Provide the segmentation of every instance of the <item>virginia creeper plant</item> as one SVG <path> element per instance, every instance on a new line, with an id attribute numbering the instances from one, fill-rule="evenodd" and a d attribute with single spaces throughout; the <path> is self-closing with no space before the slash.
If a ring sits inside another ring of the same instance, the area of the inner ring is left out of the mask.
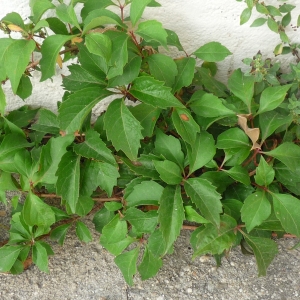
<path id="1" fill-rule="evenodd" d="M 217 41 L 202 45 L 192 53 L 186 53 L 176 33 L 163 27 L 159 21 L 140 19 L 147 6 L 160 6 L 155 0 L 97 1 L 87 0 L 53 3 L 49 0 L 30 0 L 31 14 L 25 23 L 16 11 L 1 18 L 0 27 L 8 36 L 0 40 L 0 79 L 4 85 L 9 79 L 14 93 L 25 100 L 32 92 L 31 71 L 41 71 L 41 82 L 55 75 L 56 66 L 73 59 L 69 67 L 70 75 L 63 77 L 64 94 L 57 115 L 45 108 L 33 109 L 28 106 L 6 113 L 4 92 L 0 89 L 0 200 L 7 204 L 6 191 L 17 191 L 18 195 L 9 200 L 13 208 L 8 239 L 0 249 L 0 271 L 18 274 L 32 261 L 43 271 L 48 272 L 48 258 L 53 252 L 48 242 L 49 237 L 63 245 L 68 230 L 75 227 L 78 239 L 84 243 L 92 240 L 91 230 L 85 223 L 85 216 L 93 216 L 94 229 L 101 233 L 100 244 L 115 256 L 115 262 L 121 270 L 127 283 L 133 285 L 133 276 L 138 272 L 143 280 L 153 277 L 161 268 L 164 255 L 172 253 L 173 246 L 182 228 L 193 228 L 190 241 L 194 252 L 193 258 L 209 253 L 215 257 L 218 265 L 231 248 L 240 245 L 243 252 L 250 252 L 256 256 L 258 275 L 265 275 L 268 267 L 277 253 L 277 246 L 272 237 L 287 234 L 300 238 L 300 138 L 299 99 L 300 64 L 291 65 L 290 73 L 281 73 L 279 62 L 274 64 L 259 53 L 252 59 L 243 60 L 249 67 L 247 73 L 237 69 L 230 75 L 227 86 L 215 79 L 217 64 L 232 53 Z M 109 96 L 113 96 L 113 100 L 95 122 L 90 122 L 93 107 Z M 255 7 L 268 9 L 267 19 L 273 20 L 276 10 L 257 1 L 247 1 L 247 15 Z M 175 60 L 168 51 L 176 49 L 183 55 Z M 62 199 L 59 206 L 50 205 L 49 197 Z M 44 18 L 45 11 L 52 11 L 52 17 Z M 82 7 L 79 18 L 74 8 Z M 241 17 L 242 23 L 247 21 L 244 11 Z M 131 100 L 132 105 L 126 105 L 125 100 Z"/>

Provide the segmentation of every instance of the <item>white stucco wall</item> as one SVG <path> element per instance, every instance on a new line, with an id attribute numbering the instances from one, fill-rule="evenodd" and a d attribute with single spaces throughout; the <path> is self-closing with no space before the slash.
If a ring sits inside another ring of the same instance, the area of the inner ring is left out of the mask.
<path id="1" fill-rule="evenodd" d="M 244 3 L 233 0 L 156 0 L 163 6 L 159 8 L 147 8 L 145 12 L 144 17 L 148 19 L 156 19 L 162 22 L 164 27 L 173 30 L 178 34 L 183 46 L 188 53 L 191 53 L 207 42 L 214 41 L 219 41 L 229 49 L 233 54 L 219 64 L 218 78 L 222 81 L 226 83 L 229 74 L 236 68 L 244 66 L 241 60 L 247 57 L 251 57 L 256 54 L 259 49 L 265 57 L 275 57 L 272 53 L 273 49 L 280 41 L 278 35 L 270 31 L 264 26 L 256 28 L 250 28 L 250 24 L 258 16 L 254 13 L 251 20 L 242 26 L 239 25 L 239 18 L 240 14 L 245 7 Z M 56 102 L 61 99 L 63 91 L 60 87 L 61 79 L 60 73 L 67 74 L 67 68 L 61 70 L 57 69 L 57 76 L 42 83 L 39 83 L 39 73 L 35 74 L 33 82 L 34 87 L 32 96 L 27 99 L 25 103 L 36 106 L 41 106 L 56 110 Z M 11 1 L 0 0 L 0 19 L 8 13 L 14 11 L 18 12 L 24 18 L 28 16 L 30 12 L 28 4 L 30 0 L 9 0 Z M 9 82 L 7 82 L 4 87 L 8 102 L 7 109 L 9 111 L 25 104 L 22 100 L 12 94 Z M 300 5 L 299 0 L 289 0 L 288 3 L 299 6 L 293 12 L 293 19 L 291 23 L 295 25 L 297 16 L 300 14 Z M 288 34 L 293 34 L 293 41 L 300 43 L 300 27 L 297 32 L 289 25 Z M 280 60 L 286 67 L 291 56 L 281 56 Z M 277 5 L 282 3 L 281 1 L 271 0 L 265 0 L 266 4 L 273 4 Z M 4 36 L 0 32 L 0 37 Z"/>

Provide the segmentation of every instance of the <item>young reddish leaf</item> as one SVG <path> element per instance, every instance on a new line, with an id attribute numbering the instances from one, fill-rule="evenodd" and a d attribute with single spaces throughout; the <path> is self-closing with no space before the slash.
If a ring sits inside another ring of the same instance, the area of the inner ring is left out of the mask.
<path id="1" fill-rule="evenodd" d="M 109 106 L 105 114 L 104 121 L 104 128 L 106 131 L 108 140 L 111 140 L 116 150 L 122 150 L 130 160 L 137 160 L 138 149 L 140 148 L 140 140 L 144 138 L 141 133 L 142 128 L 140 124 L 135 118 L 130 111 L 126 106 L 123 99 L 115 99 Z"/>
<path id="2" fill-rule="evenodd" d="M 220 201 L 221 195 L 216 191 L 216 187 L 213 186 L 208 180 L 199 178 L 190 178 L 184 183 L 184 188 L 187 194 L 200 210 L 201 214 L 208 220 L 212 222 L 218 229 L 220 225 L 220 214 L 222 211 L 222 205 Z"/>
<path id="3" fill-rule="evenodd" d="M 181 190 L 180 186 L 167 186 L 164 190 L 162 196 L 160 200 L 160 206 L 158 212 L 158 216 L 159 214 L 158 220 L 160 224 L 160 231 L 162 232 L 164 243 L 165 241 L 166 246 L 164 254 L 166 254 L 178 236 L 179 236 L 183 221 L 185 217 L 183 205 L 183 201 L 181 195 Z"/>
<path id="4" fill-rule="evenodd" d="M 258 226 L 271 215 L 271 205 L 264 191 L 258 191 L 248 196 L 245 200 L 241 210 L 241 217 L 246 226 L 247 231 L 250 232 L 254 227 Z"/>
<path id="5" fill-rule="evenodd" d="M 124 278 L 128 285 L 132 286 L 133 284 L 133 276 L 137 273 L 137 269 L 136 265 L 139 253 L 139 247 L 138 247 L 130 251 L 126 252 L 125 252 L 117 256 L 114 260 L 116 264 L 120 269 L 124 277 Z"/>

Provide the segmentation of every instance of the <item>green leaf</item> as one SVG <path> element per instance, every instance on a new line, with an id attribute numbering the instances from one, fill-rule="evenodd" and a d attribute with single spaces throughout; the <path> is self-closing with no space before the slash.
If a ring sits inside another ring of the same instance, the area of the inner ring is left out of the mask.
<path id="1" fill-rule="evenodd" d="M 84 142 L 79 144 L 75 144 L 73 148 L 76 153 L 84 157 L 106 162 L 115 166 L 117 165 L 116 161 L 110 150 L 108 149 L 106 145 L 101 139 L 98 133 L 91 129 L 85 132 L 85 140 Z"/>
<path id="2" fill-rule="evenodd" d="M 106 202 L 104 205 L 107 210 L 110 211 L 114 211 L 112 212 L 122 209 L 123 205 L 122 203 L 118 202 Z"/>
<path id="3" fill-rule="evenodd" d="M 134 239 L 126 236 L 127 234 L 127 224 L 125 221 L 121 221 L 119 215 L 117 214 L 108 224 L 103 227 L 102 234 L 100 238 L 100 241 L 101 245 L 114 255 L 118 255 L 134 241 L 136 240 Z"/>
<path id="4" fill-rule="evenodd" d="M 265 18 L 257 18 L 257 19 L 253 21 L 253 23 L 249 26 L 252 27 L 259 27 L 263 25 L 267 22 L 267 19 Z"/>
<path id="5" fill-rule="evenodd" d="M 111 39 L 112 43 L 112 53 L 111 58 L 109 63 L 111 67 L 110 68 L 106 77 L 109 81 L 109 79 L 123 74 L 123 68 L 126 64 L 128 61 L 128 43 L 129 37 L 126 33 L 122 32 L 114 31 L 107 31 L 105 34 Z"/>
<path id="6" fill-rule="evenodd" d="M 250 178 L 247 169 L 239 165 L 237 165 L 228 170 L 221 170 L 223 171 L 229 175 L 232 178 L 237 181 L 242 183 L 246 185 L 250 185 Z"/>
<path id="7" fill-rule="evenodd" d="M 124 66 L 123 73 L 124 74 L 109 79 L 108 83 L 108 87 L 113 87 L 126 85 L 130 83 L 136 78 L 137 78 L 140 71 L 141 65 L 142 60 L 140 56 L 133 55 L 130 59 L 129 57 L 128 63 Z"/>
<path id="8" fill-rule="evenodd" d="M 93 54 L 98 55 L 106 60 L 107 63 L 110 59 L 112 54 L 112 43 L 109 37 L 108 36 L 101 33 L 95 32 L 88 34 L 85 39 L 87 49 Z"/>
<path id="9" fill-rule="evenodd" d="M 93 9 L 84 20 L 84 26 L 83 30 L 82 35 L 84 35 L 94 28 L 109 24 L 115 24 L 125 29 L 128 27 L 123 23 L 123 22 L 118 15 L 111 11 L 106 9 Z"/>
<path id="10" fill-rule="evenodd" d="M 175 93 L 179 91 L 182 87 L 186 87 L 190 85 L 191 84 L 194 77 L 196 61 L 194 58 L 190 57 L 182 57 L 184 58 L 176 59 L 175 62 L 177 66 L 178 73 L 175 79 L 172 91 Z"/>
<path id="11" fill-rule="evenodd" d="M 195 140 L 190 144 L 186 144 L 188 158 L 189 166 L 189 174 L 191 174 L 205 165 L 212 160 L 216 152 L 215 142 L 212 135 L 208 133 L 205 131 L 201 131 L 201 132 L 197 134 Z"/>
<path id="12" fill-rule="evenodd" d="M 199 116 L 211 118 L 212 117 L 227 116 L 231 116 L 236 114 L 235 112 L 229 109 L 222 103 L 221 99 L 220 99 L 214 95 L 209 93 L 200 94 L 200 93 L 195 92 L 192 97 L 190 106 L 194 113 L 195 112 Z"/>
<path id="13" fill-rule="evenodd" d="M 135 185 L 132 191 L 127 195 L 127 189 L 124 198 L 126 201 L 126 205 L 130 207 L 144 205 L 158 205 L 159 201 L 161 198 L 164 189 L 161 185 L 154 181 L 144 181 L 139 184 Z"/>
<path id="14" fill-rule="evenodd" d="M 176 239 L 179 235 L 185 215 L 184 213 L 183 202 L 181 195 L 181 190 L 180 186 L 167 186 L 164 190 L 162 196 L 160 200 L 160 206 L 158 212 L 158 216 L 159 214 L 158 220 L 160 224 L 160 230 L 162 233 L 163 239 L 165 243 L 165 249 L 164 254 L 166 254 L 173 244 Z"/>
<path id="15" fill-rule="evenodd" d="M 199 58 L 205 61 L 212 62 L 216 62 L 224 60 L 227 56 L 232 54 L 227 48 L 220 43 L 218 42 L 211 42 L 202 46 L 193 53 Z"/>
<path id="16" fill-rule="evenodd" d="M 58 243 L 62 246 L 63 246 L 64 242 L 67 232 L 71 225 L 72 224 L 63 224 L 65 225 L 61 225 L 52 230 L 50 236 L 52 239 L 57 240 Z"/>
<path id="17" fill-rule="evenodd" d="M 69 34 L 68 30 L 65 24 L 59 19 L 55 17 L 49 17 L 51 18 L 46 18 L 45 20 L 48 24 L 50 29 L 56 34 L 67 35 Z"/>
<path id="18" fill-rule="evenodd" d="M 266 162 L 263 156 L 261 156 L 259 164 L 257 168 L 256 169 L 256 175 L 254 176 L 255 180 L 255 182 L 259 185 L 267 187 L 269 185 L 273 182 L 275 174 L 275 170 Z"/>
<path id="19" fill-rule="evenodd" d="M 290 142 L 285 142 L 281 144 L 276 148 L 268 152 L 264 153 L 269 156 L 274 157 L 280 161 L 293 171 L 297 171 L 296 170 L 299 165 L 300 157 L 300 147 Z"/>
<path id="20" fill-rule="evenodd" d="M 142 233 L 153 233 L 157 225 L 158 216 L 157 211 L 154 210 L 146 212 L 141 211 L 141 210 L 134 207 L 130 207 L 132 208 L 127 209 L 125 215 L 126 216 L 122 219 L 125 221 L 125 220 L 129 222 L 134 228 L 135 226 L 135 230 Z"/>
<path id="21" fill-rule="evenodd" d="M 296 6 L 289 4 L 284 3 L 284 4 L 279 7 L 279 11 L 282 13 L 288 13 L 292 11 Z"/>
<path id="22" fill-rule="evenodd" d="M 252 8 L 251 10 L 248 6 L 247 8 L 245 8 L 242 12 L 240 16 L 240 25 L 242 25 L 246 23 L 250 18 L 252 13 Z"/>
<path id="23" fill-rule="evenodd" d="M 152 233 L 149 237 L 147 242 L 147 247 L 152 254 L 157 257 L 161 257 L 164 254 L 166 247 L 163 237 L 162 231 L 158 229 Z"/>
<path id="24" fill-rule="evenodd" d="M 47 21 L 43 19 L 44 20 L 41 20 L 37 23 L 36 24 L 32 30 L 32 32 L 37 32 L 41 30 L 42 28 L 49 27 L 49 25 Z"/>
<path id="25" fill-rule="evenodd" d="M 91 111 L 94 106 L 99 102 L 113 93 L 108 91 L 108 90 L 96 87 L 90 87 L 78 91 L 70 95 L 60 106 L 59 111 L 58 119 L 60 126 L 61 130 L 63 130 L 67 133 L 74 133 L 80 130 L 83 123 L 85 119 Z"/>
<path id="26" fill-rule="evenodd" d="M 90 231 L 86 225 L 81 221 L 77 221 L 76 224 L 76 235 L 78 236 L 79 240 L 83 241 L 83 242 L 87 243 L 91 241 L 92 241 L 92 237 Z"/>
<path id="27" fill-rule="evenodd" d="M 55 215 L 50 206 L 46 204 L 37 196 L 31 193 L 29 193 L 25 201 L 22 212 L 23 218 L 27 225 L 32 226 L 36 225 L 37 226 L 41 226 L 48 227 L 55 223 Z"/>
<path id="28" fill-rule="evenodd" d="M 75 92 L 82 89 L 90 87 L 101 86 L 106 85 L 104 75 L 103 77 L 97 76 L 97 77 L 90 73 L 81 66 L 79 65 L 71 65 L 67 67 L 71 73 L 69 76 L 63 77 L 63 85 L 66 89 L 70 91 Z"/>
<path id="29" fill-rule="evenodd" d="M 175 78 L 178 73 L 176 64 L 172 58 L 168 56 L 163 54 L 157 53 L 147 57 L 145 61 L 149 64 L 150 73 L 154 78 L 163 82 L 165 82 L 165 85 L 171 88 L 175 80 Z"/>
<path id="30" fill-rule="evenodd" d="M 159 270 L 162 266 L 163 265 L 162 261 L 163 260 L 159 257 L 154 256 L 147 246 L 144 251 L 144 253 L 141 264 L 138 266 L 138 270 L 141 276 L 142 280 L 146 280 L 156 275 Z"/>
<path id="31" fill-rule="evenodd" d="M 39 110 L 36 122 L 32 125 L 31 124 L 31 129 L 41 132 L 54 134 L 58 134 L 59 132 L 59 127 L 57 123 L 57 117 L 54 113 L 49 110 L 45 109 L 39 109 Z"/>
<path id="32" fill-rule="evenodd" d="M 247 231 L 249 232 L 254 228 L 259 225 L 270 216 L 271 212 L 271 205 L 268 199 L 267 199 L 265 191 L 261 191 L 259 190 L 254 193 L 248 196 L 245 200 L 241 210 L 241 217 L 243 222 L 245 223 Z"/>
<path id="33" fill-rule="evenodd" d="M 63 3 L 56 7 L 56 13 L 59 19 L 64 22 L 71 24 L 75 26 L 80 30 L 81 30 L 80 26 L 78 22 L 76 14 L 73 6 L 72 3 L 68 5 L 67 5 Z"/>
<path id="34" fill-rule="evenodd" d="M 23 100 L 24 100 L 29 97 L 32 93 L 32 86 L 31 81 L 28 76 L 27 76 L 23 74 L 20 80 L 19 85 L 17 89 L 16 94 Z"/>
<path id="35" fill-rule="evenodd" d="M 32 248 L 32 259 L 33 261 L 40 270 L 45 272 L 48 273 L 49 273 L 48 264 L 48 254 L 46 249 L 42 243 L 38 241 L 36 242 L 35 242 Z"/>
<path id="36" fill-rule="evenodd" d="M 287 124 L 287 125 L 291 123 L 293 118 L 291 114 L 284 114 L 284 115 L 278 112 L 274 111 L 268 111 L 259 115 L 259 126 L 261 130 L 261 134 L 262 136 L 261 140 L 264 141 L 271 135 L 275 132 L 275 130 L 282 126 Z"/>
<path id="37" fill-rule="evenodd" d="M 19 245 L 15 246 L 16 245 L 10 246 L 6 245 L 6 246 L 0 248 L 0 272 L 7 272 L 11 269 L 18 257 L 20 253 L 24 246 Z"/>
<path id="38" fill-rule="evenodd" d="M 42 16 L 47 10 L 55 8 L 55 6 L 48 0 L 30 0 L 30 4 L 32 16 L 32 20 L 35 24 L 40 20 Z"/>
<path id="39" fill-rule="evenodd" d="M 208 180 L 199 178 L 189 178 L 184 184 L 184 188 L 187 194 L 191 199 L 194 204 L 199 208 L 202 215 L 208 220 L 212 222 L 215 226 L 219 228 L 220 224 L 220 214 L 222 211 L 222 205 L 220 201 L 221 196 L 216 190 L 216 189 Z"/>
<path id="40" fill-rule="evenodd" d="M 225 131 L 220 134 L 217 139 L 217 143 L 216 147 L 220 149 L 241 148 L 246 148 L 250 147 L 248 136 L 244 133 L 244 131 L 236 127 L 237 128 L 232 128 Z"/>
<path id="41" fill-rule="evenodd" d="M 1 20 L 1 22 L 3 22 L 7 24 L 11 24 L 16 25 L 22 28 L 22 29 L 26 29 L 25 28 L 24 22 L 22 18 L 19 14 L 15 12 L 11 12 L 4 16 Z"/>
<path id="42" fill-rule="evenodd" d="M 159 22 L 155 20 L 148 20 L 143 22 L 139 23 L 137 31 L 135 33 L 141 36 L 146 42 L 150 42 L 153 41 L 157 42 L 165 48 L 168 49 L 167 44 L 167 37 L 168 35 L 165 29 L 163 29 L 162 24 Z"/>
<path id="43" fill-rule="evenodd" d="M 181 136 L 184 141 L 190 144 L 193 144 L 196 138 L 197 133 L 201 132 L 200 131 L 200 127 L 195 121 L 189 111 L 190 110 L 177 108 L 173 110 L 172 116 L 172 120 L 177 132 Z"/>
<path id="44" fill-rule="evenodd" d="M 204 218 L 199 214 L 196 211 L 192 206 L 184 206 L 185 212 L 185 216 L 186 220 L 190 221 L 191 222 L 196 222 L 202 224 L 210 223 L 210 221 L 209 221 Z"/>
<path id="45" fill-rule="evenodd" d="M 106 131 L 108 140 L 111 140 L 116 150 L 122 150 L 130 160 L 136 160 L 138 152 L 140 145 L 140 141 L 143 137 L 141 133 L 142 128 L 140 124 L 131 113 L 124 103 L 124 99 L 115 99 L 109 106 L 105 114 L 104 121 L 104 127 Z"/>
<path id="46" fill-rule="evenodd" d="M 95 228 L 99 233 L 103 233 L 102 232 L 103 227 L 111 221 L 115 216 L 114 212 L 110 211 L 105 207 L 104 207 L 100 210 L 94 215 L 93 222 L 95 226 Z"/>
<path id="47" fill-rule="evenodd" d="M 92 198 L 88 196 L 84 196 L 80 195 L 77 202 L 76 207 L 76 214 L 80 216 L 85 216 L 91 211 L 94 206 L 94 202 Z"/>
<path id="48" fill-rule="evenodd" d="M 142 76 L 135 79 L 130 90 L 130 94 L 139 100 L 147 104 L 151 105 L 155 107 L 163 108 L 174 107 L 183 107 L 183 106 L 176 97 L 173 96 L 169 87 L 164 86 L 163 82 L 155 80 L 155 79 L 149 76 Z"/>
<path id="49" fill-rule="evenodd" d="M 85 19 L 88 14 L 91 13 L 99 9 L 107 8 L 105 7 L 112 5 L 116 5 L 110 0 L 100 0 L 102 1 L 87 0 L 84 4 L 84 6 L 81 12 L 81 15 L 82 19 Z"/>
<path id="50" fill-rule="evenodd" d="M 132 277 L 136 274 L 137 270 L 136 264 L 137 262 L 139 252 L 139 248 L 136 248 L 130 251 L 126 252 L 125 252 L 117 256 L 114 260 L 116 264 L 120 269 L 122 273 L 127 284 L 131 286 L 133 285 L 133 279 Z"/>
<path id="51" fill-rule="evenodd" d="M 234 218 L 235 220 L 239 221 L 241 217 L 241 212 L 240 214 L 241 209 L 243 206 L 243 202 L 240 201 L 235 199 L 225 199 L 227 200 L 223 200 L 222 203 L 224 209 L 224 213 Z"/>
<path id="52" fill-rule="evenodd" d="M 62 196 L 63 203 L 67 203 L 69 208 L 72 213 L 75 213 L 79 195 L 80 160 L 80 156 L 76 155 L 74 152 L 68 151 L 62 157 L 57 170 L 56 174 L 58 178 L 57 180 L 56 187 L 57 194 Z"/>
<path id="53" fill-rule="evenodd" d="M 278 33 L 278 26 L 277 22 L 270 17 L 268 17 L 267 24 L 270 30 L 276 33 Z"/>
<path id="54" fill-rule="evenodd" d="M 181 145 L 180 140 L 172 136 L 164 134 L 161 130 L 157 130 L 155 144 L 155 152 L 159 155 L 163 155 L 166 159 L 175 163 L 180 167 L 183 168 L 184 160 L 184 155 L 181 149 Z"/>
<path id="55" fill-rule="evenodd" d="M 168 160 L 163 160 L 165 161 L 155 161 L 153 162 L 156 169 L 160 175 L 160 178 L 165 182 L 170 185 L 173 185 L 180 184 L 182 180 L 181 170 L 179 166 L 173 162 Z"/>
<path id="56" fill-rule="evenodd" d="M 150 0 L 132 0 L 130 10 L 130 18 L 133 25 L 134 25 L 138 22 L 142 15 L 146 6 L 152 1 Z"/>
<path id="57" fill-rule="evenodd" d="M 228 86 L 231 91 L 234 95 L 240 99 L 247 105 L 249 112 L 251 112 L 251 103 L 254 93 L 254 76 L 248 76 L 244 75 L 240 68 L 238 69 L 233 72 L 228 81 Z"/>
<path id="58" fill-rule="evenodd" d="M 191 239 L 191 243 L 193 247 L 194 251 L 193 258 L 205 254 L 210 253 L 214 255 L 217 254 L 222 254 L 226 250 L 230 248 L 235 243 L 236 239 L 236 235 L 234 234 L 234 230 L 237 224 L 235 220 L 231 217 L 226 215 L 222 215 L 220 222 L 220 229 L 216 228 L 213 224 L 206 224 L 204 228 L 204 226 L 202 226 L 192 234 Z"/>
<path id="59" fill-rule="evenodd" d="M 104 162 L 105 163 L 98 163 L 99 169 L 99 173 L 97 178 L 101 189 L 105 190 L 109 197 L 112 195 L 114 185 L 115 186 L 117 186 L 117 178 L 121 176 L 120 175 L 117 168 L 116 167 Z"/>
<path id="60" fill-rule="evenodd" d="M 59 52 L 65 43 L 73 38 L 75 36 L 67 35 L 63 35 L 58 34 L 50 36 L 49 36 L 45 39 L 41 48 L 42 58 L 40 61 L 41 71 L 42 72 L 41 81 L 45 81 L 47 79 L 52 77 L 55 73 L 57 58 Z"/>
<path id="61" fill-rule="evenodd" d="M 271 239 L 267 238 L 254 237 L 249 235 L 245 235 L 245 239 L 247 243 L 252 249 L 253 250 L 258 268 L 258 276 L 265 276 L 268 267 L 278 252 L 277 246 L 275 242 Z"/>
<path id="62" fill-rule="evenodd" d="M 157 121 L 160 115 L 161 111 L 161 109 L 144 103 L 140 103 L 140 104 L 130 108 L 130 111 L 133 115 L 140 123 L 143 128 L 142 133 L 143 137 L 150 137 L 153 135 L 153 131 L 155 127 Z"/>
<path id="63" fill-rule="evenodd" d="M 16 94 L 18 89 L 19 83 L 26 68 L 30 60 L 30 56 L 35 48 L 35 44 L 33 40 L 12 40 L 7 43 L 5 38 L 0 47 L 0 64 L 2 61 L 7 76 L 10 80 L 14 94 Z"/>
<path id="64" fill-rule="evenodd" d="M 291 195 L 287 194 L 283 194 L 271 193 L 273 200 L 274 211 L 277 217 L 280 221 L 285 231 L 291 234 L 294 234 L 299 237 L 300 235 L 300 220 L 299 216 L 300 210 L 300 200 Z"/>
<path id="65" fill-rule="evenodd" d="M 264 112 L 273 110 L 281 104 L 285 98 L 288 90 L 292 87 L 288 84 L 283 86 L 279 86 L 267 87 L 262 93 L 260 99 L 260 105 L 257 114 L 263 113 Z"/>
<path id="66" fill-rule="evenodd" d="M 178 36 L 174 31 L 167 29 L 165 29 L 168 35 L 167 39 L 167 43 L 168 45 L 178 47 L 176 48 L 180 51 L 184 51 L 184 50 L 179 40 Z"/>

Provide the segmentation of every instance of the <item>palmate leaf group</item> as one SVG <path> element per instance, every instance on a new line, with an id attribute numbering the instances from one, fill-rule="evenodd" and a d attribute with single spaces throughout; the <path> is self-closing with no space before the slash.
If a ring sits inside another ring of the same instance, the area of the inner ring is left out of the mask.
<path id="1" fill-rule="evenodd" d="M 43 272 L 49 272 L 48 261 L 53 252 L 45 237 L 49 236 L 62 246 L 72 228 L 81 242 L 86 243 L 92 240 L 92 232 L 84 218 L 92 216 L 95 231 L 100 232 L 100 244 L 112 254 L 127 283 L 132 285 L 137 271 L 143 280 L 153 277 L 161 268 L 164 256 L 171 253 L 182 228 L 194 228 L 190 241 L 194 252 L 193 258 L 206 254 L 214 255 L 219 265 L 222 256 L 238 245 L 250 247 L 256 258 L 259 275 L 264 275 L 278 250 L 271 236 L 288 234 L 300 238 L 300 170 L 299 65 L 291 65 L 291 72 L 282 74 L 278 63 L 263 59 L 261 54 L 244 60 L 249 67 L 248 73 L 240 68 L 232 72 L 226 84 L 215 78 L 218 68 L 216 63 L 231 55 L 230 49 L 215 41 L 202 45 L 191 54 L 186 51 L 175 32 L 165 28 L 158 20 L 142 20 L 143 12 L 149 7 L 161 6 L 154 0 L 110 1 L 72 1 L 68 4 L 30 0 L 31 17 L 24 21 L 18 13 L 7 14 L 0 20 L 0 29 L 20 35 L 21 39 L 7 38 L 0 39 L 0 80 L 4 83 L 10 79 L 13 92 L 23 99 L 32 94 L 31 75 L 32 70 L 41 71 L 41 81 L 51 78 L 63 63 L 72 60 L 62 81 L 65 92 L 56 114 L 44 108 L 35 109 L 25 106 L 9 113 L 5 113 L 6 101 L 4 91 L 0 88 L 0 201 L 7 204 L 6 190 L 20 192 L 26 196 L 24 202 L 17 195 L 10 200 L 13 210 L 7 244 L 0 248 L 0 271 L 17 274 L 23 271 L 28 255 Z M 266 24 L 287 44 L 277 46 L 276 54 L 290 47 L 289 38 L 284 29 L 290 22 L 290 11 L 294 8 L 283 3 L 280 9 L 246 0 L 247 6 L 241 16 L 241 25 L 248 21 L 254 8 L 260 13 L 280 17 L 285 14 L 281 21 L 276 22 L 271 18 L 254 21 L 254 26 Z M 56 16 L 44 18 L 44 13 L 51 9 Z M 48 198 L 60 198 L 59 205 L 54 202 Z M 174 59 L 173 54 L 175 48 L 179 51 Z M 41 57 L 40 61 L 34 60 L 37 54 Z M 76 13 L 80 9 L 80 18 Z"/>

